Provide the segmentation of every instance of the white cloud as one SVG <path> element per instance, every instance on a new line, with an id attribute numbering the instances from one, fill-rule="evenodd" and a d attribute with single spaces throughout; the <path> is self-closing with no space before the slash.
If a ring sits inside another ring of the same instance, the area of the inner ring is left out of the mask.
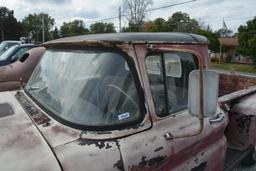
<path id="1" fill-rule="evenodd" d="M 88 27 L 90 21 L 116 16 L 118 15 L 118 8 L 121 4 L 123 0 L 93 0 L 95 1 L 89 0 L 0 0 L 0 6 L 5 6 L 15 12 L 15 17 L 19 20 L 21 20 L 30 13 L 36 13 L 43 12 L 47 13 L 55 19 L 57 27 L 59 26 L 65 21 L 70 21 L 74 19 L 83 19 Z M 178 11 L 186 12 L 193 18 L 199 19 L 203 21 L 208 24 L 215 30 L 219 29 L 222 25 L 223 18 L 224 18 L 228 27 L 233 30 L 236 31 L 239 25 L 245 24 L 247 20 L 252 19 L 253 16 L 256 16 L 256 0 L 248 0 L 244 1 L 238 0 L 197 0 L 197 1 L 181 5 L 155 11 L 151 12 L 147 15 L 147 19 L 151 20 L 160 17 L 166 19 L 174 13 Z M 154 0 L 153 8 L 182 2 L 187 0 Z M 118 19 L 114 20 L 110 20 L 118 27 Z M 123 25 L 128 22 L 123 21 Z"/>

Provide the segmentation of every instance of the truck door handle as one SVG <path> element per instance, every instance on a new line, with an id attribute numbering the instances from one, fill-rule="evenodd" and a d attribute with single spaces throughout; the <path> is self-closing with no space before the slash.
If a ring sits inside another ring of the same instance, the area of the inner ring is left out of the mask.
<path id="1" fill-rule="evenodd" d="M 210 119 L 209 118 L 209 122 L 213 124 L 216 123 L 223 121 L 223 120 L 225 116 L 225 114 L 223 113 L 218 113 L 214 118 Z"/>

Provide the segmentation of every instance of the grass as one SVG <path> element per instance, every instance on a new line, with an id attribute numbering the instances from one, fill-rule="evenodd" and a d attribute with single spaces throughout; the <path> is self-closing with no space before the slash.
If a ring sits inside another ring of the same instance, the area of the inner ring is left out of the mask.
<path id="1" fill-rule="evenodd" d="M 229 63 L 225 63 L 211 62 L 210 67 L 214 69 L 219 69 L 231 71 L 241 72 L 250 73 L 256 73 L 256 67 L 252 66 L 253 65 L 243 64 L 239 64 Z"/>

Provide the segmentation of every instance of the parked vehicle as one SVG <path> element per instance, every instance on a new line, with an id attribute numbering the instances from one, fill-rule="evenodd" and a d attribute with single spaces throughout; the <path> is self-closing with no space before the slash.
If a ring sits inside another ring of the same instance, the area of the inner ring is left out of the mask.
<path id="1" fill-rule="evenodd" d="M 2 66 L 10 64 L 16 61 L 22 57 L 26 52 L 27 51 L 33 48 L 38 47 L 38 45 L 30 44 L 24 44 L 20 45 L 15 45 L 10 48 L 6 51 L 0 56 L 0 66 Z"/>
<path id="2" fill-rule="evenodd" d="M 38 47 L 30 50 L 25 53 L 21 59 L 15 62 L 8 65 L 2 66 L 0 66 L 0 91 L 7 91 L 16 90 L 24 86 L 20 84 L 26 84 L 32 73 L 34 69 L 39 61 L 45 50 L 45 48 L 43 47 Z"/>
<path id="3" fill-rule="evenodd" d="M 155 170 L 223 170 L 226 159 L 228 170 L 242 160 L 250 164 L 254 162 L 255 130 L 255 122 L 256 88 L 254 87 L 218 98 L 218 74 L 208 69 L 208 42 L 206 38 L 198 35 L 181 33 L 122 33 L 120 34 L 106 34 L 92 35 L 64 38 L 48 42 L 44 44 L 47 49 L 33 73 L 24 90 L 0 93 L 0 162 L 1 170 L 65 170 Z M 233 137 L 230 133 L 238 135 Z"/>
<path id="4" fill-rule="evenodd" d="M 0 45 L 0 56 L 7 50 L 11 47 L 15 45 L 19 45 L 22 44 L 21 41 L 2 41 Z"/>

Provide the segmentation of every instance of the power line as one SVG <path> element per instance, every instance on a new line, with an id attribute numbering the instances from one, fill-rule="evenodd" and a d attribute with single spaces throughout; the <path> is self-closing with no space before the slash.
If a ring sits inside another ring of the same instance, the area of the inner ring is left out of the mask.
<path id="1" fill-rule="evenodd" d="M 109 20 L 116 19 L 119 17 L 109 17 L 111 18 L 106 18 L 98 20 L 91 21 L 89 22 L 85 22 L 88 24 L 98 22 Z"/>
<path id="2" fill-rule="evenodd" d="M 197 1 L 198 0 L 188 0 L 190 1 L 186 1 L 174 4 L 163 6 L 149 9 L 144 12 L 148 12 L 157 10 L 166 8 L 170 8 L 171 7 L 185 4 Z M 98 20 L 91 21 L 89 22 L 85 22 L 88 24 L 92 23 L 105 21 L 109 20 L 118 19 L 120 16 L 115 16 L 113 17 L 105 18 Z M 125 15 L 121 15 L 121 18 L 122 17 L 126 16 Z"/>
<path id="3" fill-rule="evenodd" d="M 151 8 L 151 9 L 145 11 L 148 12 L 153 11 L 161 9 L 168 8 L 179 5 L 183 5 L 184 4 L 194 2 L 198 0 L 189 0 L 191 1 L 187 1 L 174 4 L 164 6 L 155 8 Z"/>
<path id="4" fill-rule="evenodd" d="M 167 20 L 163 25 L 159 24 L 155 24 L 151 23 L 150 24 L 151 27 L 160 26 L 176 26 L 176 24 L 167 23 Z M 246 17 L 234 18 L 228 17 L 231 19 L 225 19 L 225 21 L 231 21 L 244 19 L 249 18 L 253 18 L 256 16 L 251 16 L 253 17 Z M 146 23 L 142 23 L 144 24 L 137 24 L 129 26 L 129 27 L 136 28 L 143 28 L 144 27 Z M 117 28 L 116 26 L 115 28 Z"/>
<path id="5" fill-rule="evenodd" d="M 247 19 L 256 17 L 256 16 L 248 16 L 246 17 L 236 17 L 238 18 L 234 17 L 236 18 L 232 17 L 225 17 L 225 19 L 224 17 L 225 21 L 239 20 L 243 19 Z M 209 19 L 204 20 L 206 19 L 201 19 L 204 21 L 217 21 L 218 19 L 218 21 L 222 19 L 219 18 L 207 18 Z"/>

